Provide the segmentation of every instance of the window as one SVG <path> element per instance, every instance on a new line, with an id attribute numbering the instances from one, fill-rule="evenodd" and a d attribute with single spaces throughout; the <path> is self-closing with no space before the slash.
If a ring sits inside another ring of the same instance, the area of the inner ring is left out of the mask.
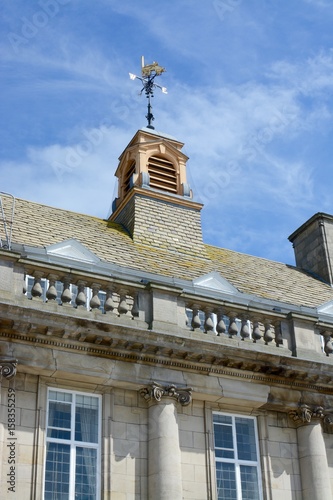
<path id="1" fill-rule="evenodd" d="M 100 483 L 99 485 L 100 469 L 100 397 L 82 393 L 75 393 L 63 390 L 49 389 L 48 394 L 47 429 L 46 434 L 46 451 L 44 493 L 44 500 L 95 500 L 99 497 Z"/>
<path id="2" fill-rule="evenodd" d="M 262 496 L 260 484 L 261 480 L 257 437 L 256 422 L 253 417 L 234 416 L 220 413 L 213 413 L 216 470 L 217 498 L 220 500 L 261 500 Z"/>

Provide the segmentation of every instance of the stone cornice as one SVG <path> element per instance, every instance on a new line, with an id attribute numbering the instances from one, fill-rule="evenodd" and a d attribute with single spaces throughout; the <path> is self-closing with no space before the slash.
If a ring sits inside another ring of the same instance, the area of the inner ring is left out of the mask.
<path id="1" fill-rule="evenodd" d="M 0 324 L 0 337 L 24 344 L 38 344 L 43 347 L 76 352 L 83 351 L 109 358 L 174 367 L 178 369 L 210 374 L 231 376 L 251 380 L 258 383 L 268 383 L 320 391 L 327 394 L 333 394 L 333 372 L 328 369 L 323 372 L 322 365 L 332 366 L 332 360 L 324 355 L 310 361 L 291 357 L 289 351 L 283 348 L 245 341 L 241 341 L 185 330 L 181 330 L 174 334 L 145 329 L 141 322 L 128 318 L 115 318 L 110 321 L 105 321 L 105 315 L 98 315 L 93 319 L 90 313 L 74 316 L 75 310 L 69 309 L 68 314 L 59 314 L 44 304 L 42 309 L 36 310 L 25 308 L 23 316 L 21 307 L 2 304 L 3 314 Z"/>
<path id="2" fill-rule="evenodd" d="M 208 357 L 204 357 L 200 360 L 194 357 L 193 361 L 176 356 L 175 351 L 167 348 L 160 350 L 156 348 L 152 349 L 148 345 L 138 348 L 138 343 L 111 339 L 111 347 L 90 344 L 81 340 L 74 342 L 67 339 L 58 339 L 46 336 L 14 335 L 5 334 L 0 332 L 0 337 L 7 340 L 8 338 L 21 344 L 35 345 L 41 347 L 69 351 L 76 353 L 87 353 L 105 358 L 128 362 L 137 362 L 164 367 L 169 367 L 176 370 L 183 370 L 208 375 L 222 376 L 247 380 L 254 383 L 275 385 L 293 389 L 308 390 L 333 395 L 333 387 L 325 385 L 326 379 L 322 381 L 316 378 L 315 383 L 310 373 L 306 374 L 302 371 L 297 379 L 297 372 L 293 371 L 292 378 L 288 377 L 288 370 L 285 371 L 285 375 L 276 376 L 268 371 L 260 372 L 257 366 L 257 373 L 253 370 L 254 365 L 250 361 L 246 362 L 218 359 L 213 363 L 208 363 Z M 21 371 L 24 371 L 24 364 L 21 364 Z"/>
<path id="3" fill-rule="evenodd" d="M 180 388 L 175 385 L 171 384 L 172 385 L 163 386 L 155 382 L 150 385 L 141 389 L 139 394 L 148 402 L 153 401 L 160 402 L 164 398 L 172 398 L 183 406 L 189 405 L 192 399 L 192 388 Z"/>

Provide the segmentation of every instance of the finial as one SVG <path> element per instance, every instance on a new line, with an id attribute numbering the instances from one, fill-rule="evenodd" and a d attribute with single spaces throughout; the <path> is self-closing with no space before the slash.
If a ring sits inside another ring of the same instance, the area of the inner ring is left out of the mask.
<path id="1" fill-rule="evenodd" d="M 160 75 L 167 70 L 161 66 L 156 62 L 149 64 L 145 65 L 144 60 L 144 56 L 142 56 L 141 61 L 141 77 L 131 73 L 128 74 L 132 80 L 138 79 L 142 82 L 143 86 L 140 92 L 140 96 L 144 90 L 148 101 L 148 112 L 146 116 L 148 123 L 147 128 L 154 129 L 154 127 L 151 122 L 154 121 L 154 117 L 152 113 L 151 99 L 154 95 L 153 92 L 155 87 L 161 89 L 163 93 L 167 94 L 167 88 L 157 85 L 154 81 L 155 77 Z"/>

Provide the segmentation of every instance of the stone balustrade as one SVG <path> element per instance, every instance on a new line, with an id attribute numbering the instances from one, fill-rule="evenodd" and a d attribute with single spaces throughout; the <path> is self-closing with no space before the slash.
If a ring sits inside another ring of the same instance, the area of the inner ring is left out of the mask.
<path id="1" fill-rule="evenodd" d="M 267 345 L 274 344 L 278 347 L 283 345 L 283 341 L 281 329 L 281 319 L 274 317 L 265 317 L 259 314 L 255 314 L 245 313 L 240 310 L 227 308 L 223 309 L 204 305 L 193 304 L 189 303 L 186 310 L 188 319 L 187 326 L 194 331 L 201 331 L 206 334 L 211 334 L 217 336 L 223 336 L 231 339 L 236 338 L 255 343 L 260 342 Z"/>
<path id="2" fill-rule="evenodd" d="M 73 310 L 73 315 L 95 313 L 104 314 L 104 321 L 112 322 L 112 318 L 127 318 L 127 320 L 137 320 L 136 326 L 146 329 L 159 329 L 177 333 L 192 331 L 215 337 L 217 342 L 220 337 L 222 342 L 243 341 L 254 350 L 256 344 L 264 346 L 285 347 L 296 355 L 295 346 L 297 342 L 289 328 L 287 315 L 273 310 L 269 312 L 251 310 L 242 304 L 222 302 L 209 298 L 186 296 L 180 289 L 174 290 L 175 304 L 168 310 L 161 306 L 158 299 L 163 302 L 163 294 L 170 293 L 167 288 L 157 290 L 155 286 L 145 281 L 132 282 L 113 277 L 64 274 L 58 273 L 54 270 L 33 270 L 30 266 L 26 271 L 25 287 L 24 291 L 25 297 L 33 302 L 58 305 Z M 324 328 L 319 326 L 314 332 L 316 351 L 329 357 L 333 352 L 332 338 L 333 332 L 326 324 Z M 183 307 L 184 314 L 178 314 Z"/>
<path id="3" fill-rule="evenodd" d="M 38 272 L 31 276 L 26 276 L 26 286 L 23 291 L 27 298 L 33 301 L 52 303 L 81 310 L 93 311 L 98 310 L 105 314 L 135 318 L 139 316 L 138 303 L 138 291 L 133 286 L 113 283 L 104 284 L 95 282 L 91 282 L 85 279 L 72 279 L 69 275 L 61 278 L 56 275 L 48 274 L 46 279 L 42 273 Z"/>

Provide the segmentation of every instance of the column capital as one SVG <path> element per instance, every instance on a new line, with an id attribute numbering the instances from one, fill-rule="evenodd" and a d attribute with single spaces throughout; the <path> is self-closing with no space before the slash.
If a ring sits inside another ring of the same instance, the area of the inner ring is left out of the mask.
<path id="1" fill-rule="evenodd" d="M 192 388 L 179 388 L 172 384 L 163 386 L 160 384 L 154 382 L 148 386 L 141 389 L 139 394 L 148 402 L 154 399 L 157 403 L 161 401 L 163 397 L 167 397 L 175 399 L 179 403 L 183 406 L 187 406 L 191 402 L 192 398 Z"/>
<path id="2" fill-rule="evenodd" d="M 318 421 L 323 423 L 323 430 L 326 432 L 333 433 L 333 408 L 326 409 L 321 406 L 311 406 L 304 403 L 299 405 L 297 409 L 289 411 L 289 417 L 297 424 L 303 425 L 304 424 L 310 424 L 315 419 Z"/>
<path id="3" fill-rule="evenodd" d="M 0 356 L 0 376 L 9 379 L 16 375 L 17 360 L 13 358 L 11 358 L 4 356 Z"/>

